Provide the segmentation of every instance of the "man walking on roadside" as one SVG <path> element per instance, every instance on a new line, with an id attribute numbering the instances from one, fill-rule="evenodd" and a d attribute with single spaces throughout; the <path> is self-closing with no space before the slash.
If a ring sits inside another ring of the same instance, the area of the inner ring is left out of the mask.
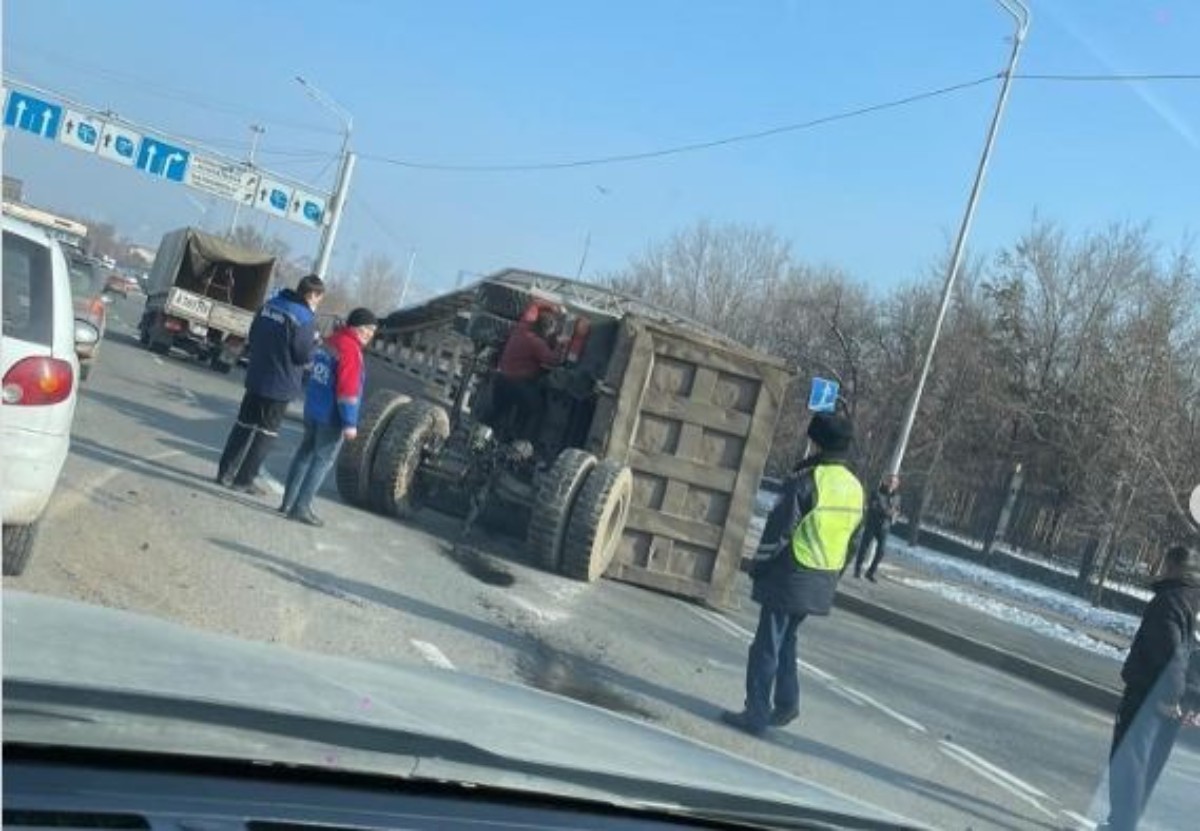
<path id="1" fill-rule="evenodd" d="M 323 298 L 326 287 L 320 277 L 310 274 L 302 279 L 295 290 L 285 289 L 263 305 L 253 321 L 248 337 L 249 361 L 245 381 L 245 391 L 235 424 L 229 435 L 219 463 L 217 480 L 219 484 L 256 495 L 265 495 L 265 490 L 256 482 L 262 463 L 278 433 L 288 404 L 303 392 L 303 370 L 312 361 L 317 339 L 315 311 Z"/>
<path id="2" fill-rule="evenodd" d="M 900 478 L 893 473 L 884 477 L 878 489 L 872 494 L 869 504 L 863 533 L 860 539 L 855 560 L 855 577 L 861 579 L 864 561 L 873 541 L 875 545 L 875 553 L 866 574 L 868 580 L 876 582 L 876 572 L 886 553 L 886 546 L 892 525 L 899 518 L 901 503 L 899 492 Z"/>
<path id="3" fill-rule="evenodd" d="M 377 326 L 376 315 L 364 308 L 357 308 L 350 313 L 345 326 L 333 332 L 316 352 L 306 392 L 304 414 L 304 435 L 290 465 L 280 512 L 292 519 L 320 528 L 324 523 L 312 512 L 312 502 L 335 459 L 343 441 L 356 441 L 358 418 L 365 380 L 365 367 L 362 351 L 374 337 Z"/>
<path id="4" fill-rule="evenodd" d="M 848 457 L 854 431 L 850 422 L 840 415 L 816 414 L 806 431 L 817 451 L 802 462 L 785 484 L 780 498 L 768 518 L 751 571 L 754 601 L 762 605 L 757 630 L 748 655 L 745 708 L 740 712 L 723 711 L 721 720 L 752 735 L 761 735 L 768 726 L 785 726 L 799 715 L 800 696 L 796 649 L 797 629 L 807 615 L 829 615 L 837 584 L 862 521 L 864 495 L 861 483 L 850 468 Z"/>
<path id="5" fill-rule="evenodd" d="M 1184 546 L 1175 546 L 1167 551 L 1153 587 L 1154 595 L 1145 610 L 1122 671 L 1125 688 L 1116 719 L 1110 756 L 1109 779 L 1110 814 L 1104 829 L 1111 831 L 1135 831 L 1160 775 L 1165 766 L 1182 725 L 1200 726 L 1200 619 L 1200 552 Z"/>

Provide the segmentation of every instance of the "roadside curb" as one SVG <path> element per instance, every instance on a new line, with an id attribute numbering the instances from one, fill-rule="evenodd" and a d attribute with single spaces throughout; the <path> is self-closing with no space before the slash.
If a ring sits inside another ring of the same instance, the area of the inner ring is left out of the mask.
<path id="1" fill-rule="evenodd" d="M 939 627 L 900 612 L 887 606 L 839 591 L 835 602 L 837 607 L 885 625 L 965 658 L 1014 675 L 1088 705 L 1115 714 L 1121 698 L 1120 690 L 1090 681 L 1000 648 Z"/>

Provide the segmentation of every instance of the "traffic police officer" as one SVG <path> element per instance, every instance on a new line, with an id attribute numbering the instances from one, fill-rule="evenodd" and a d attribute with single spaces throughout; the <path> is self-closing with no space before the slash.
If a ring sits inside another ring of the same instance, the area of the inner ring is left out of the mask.
<path id="1" fill-rule="evenodd" d="M 761 605 L 760 619 L 748 658 L 745 708 L 740 712 L 723 711 L 722 721 L 754 735 L 762 734 L 768 726 L 784 726 L 798 717 L 800 696 L 796 649 L 797 629 L 807 615 L 828 615 L 833 605 L 837 584 L 861 525 L 865 500 L 864 489 L 850 466 L 848 458 L 854 428 L 845 417 L 832 414 L 816 414 L 807 432 L 817 451 L 803 461 L 785 483 L 781 497 L 769 516 L 751 571 L 754 601 Z"/>

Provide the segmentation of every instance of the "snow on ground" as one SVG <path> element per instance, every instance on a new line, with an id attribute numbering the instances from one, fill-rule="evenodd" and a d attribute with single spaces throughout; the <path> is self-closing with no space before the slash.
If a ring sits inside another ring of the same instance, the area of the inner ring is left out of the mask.
<path id="1" fill-rule="evenodd" d="M 1042 555 L 1002 543 L 996 545 L 997 550 L 1016 559 L 1033 564 L 1061 574 L 1072 575 L 1078 573 L 1076 568 L 1050 560 Z M 922 527 L 939 535 L 981 552 L 984 544 L 976 539 L 926 523 Z M 1143 600 L 1149 600 L 1152 596 L 1152 592 L 1140 586 L 1110 579 L 1107 583 L 1109 588 Z"/>
<path id="2" fill-rule="evenodd" d="M 1126 654 L 1124 650 L 1030 611 L 1016 607 L 1004 602 L 961 587 L 941 582 L 901 576 L 891 578 L 905 585 L 934 593 L 960 605 L 967 606 L 996 619 L 1032 630 L 1041 634 L 1115 660 L 1123 660 Z"/>
<path id="3" fill-rule="evenodd" d="M 1138 616 L 1093 607 L 1084 599 L 1026 580 L 919 546 L 911 548 L 901 542 L 894 547 L 895 557 L 911 567 L 930 575 L 947 578 L 976 587 L 1000 598 L 1043 609 L 1056 616 L 1092 629 L 1105 631 L 1131 639 L 1139 622 Z"/>

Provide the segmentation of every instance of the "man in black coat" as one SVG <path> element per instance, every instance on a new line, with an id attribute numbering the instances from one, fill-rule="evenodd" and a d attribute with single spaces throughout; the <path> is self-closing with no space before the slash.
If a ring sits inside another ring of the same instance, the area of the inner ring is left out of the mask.
<path id="1" fill-rule="evenodd" d="M 808 615 L 828 615 L 832 608 L 836 587 L 862 520 L 864 497 L 862 486 L 850 467 L 848 456 L 853 437 L 852 425 L 845 417 L 819 413 L 811 421 L 807 434 L 816 446 L 816 453 L 804 460 L 786 481 L 778 503 L 769 515 L 751 572 L 753 583 L 752 599 L 761 605 L 758 627 L 748 657 L 745 706 L 741 712 L 723 711 L 721 720 L 752 735 L 761 735 L 770 726 L 785 726 L 799 715 L 800 695 L 796 647 L 798 627 Z"/>
<path id="2" fill-rule="evenodd" d="M 875 574 L 886 553 L 886 546 L 892 525 L 900 515 L 901 501 L 899 493 L 900 479 L 896 474 L 890 474 L 884 477 L 879 487 L 871 496 L 863 534 L 861 536 L 855 561 L 855 578 L 861 578 L 863 565 L 872 542 L 875 542 L 875 553 L 866 574 L 868 580 L 876 582 Z"/>
<path id="3" fill-rule="evenodd" d="M 1200 725 L 1200 570 L 1200 554 L 1194 549 L 1175 545 L 1165 555 L 1154 590 L 1154 596 L 1146 608 L 1121 674 L 1126 685 L 1115 723 L 1109 770 L 1110 813 L 1106 827 L 1112 831 L 1135 831 L 1183 724 Z"/>
<path id="4" fill-rule="evenodd" d="M 289 403 L 303 393 L 305 368 L 311 363 L 317 344 L 316 311 L 325 293 L 324 281 L 315 274 L 302 278 L 295 290 L 287 289 L 267 302 L 256 315 L 248 335 L 249 361 L 245 381 L 245 390 L 235 424 L 229 434 L 218 467 L 217 480 L 219 484 L 256 495 L 265 495 L 265 491 L 256 481 L 263 461 L 277 436 Z"/>

